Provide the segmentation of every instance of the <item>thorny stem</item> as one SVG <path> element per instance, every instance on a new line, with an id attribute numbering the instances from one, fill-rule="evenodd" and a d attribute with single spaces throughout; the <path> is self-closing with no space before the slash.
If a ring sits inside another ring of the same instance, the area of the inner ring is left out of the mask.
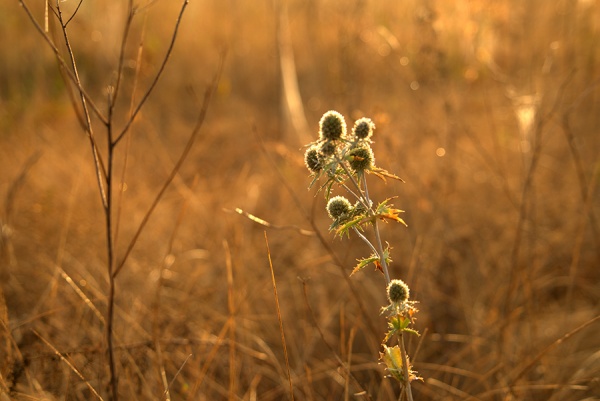
<path id="1" fill-rule="evenodd" d="M 413 401 L 412 391 L 411 389 L 408 362 L 409 364 L 406 348 L 404 342 L 403 332 L 398 333 L 398 340 L 400 344 L 403 370 L 403 373 L 405 381 L 404 386 L 406 390 L 407 396 L 408 401 Z"/>
<path id="2" fill-rule="evenodd" d="M 377 243 L 378 251 L 374 249 L 373 245 L 355 228 L 355 232 L 379 255 L 379 259 L 383 270 L 386 282 L 386 287 L 390 282 L 391 280 L 387 263 L 384 256 L 384 251 L 378 224 L 378 220 L 375 218 L 373 222 L 374 226 L 374 231 Z M 413 401 L 412 391 L 411 389 L 409 371 L 409 362 L 404 341 L 403 331 L 398 334 L 398 341 L 400 345 L 403 371 L 403 375 L 405 380 L 404 387 L 405 388 L 408 401 Z M 364 188 L 361 192 L 366 200 L 368 210 L 370 210 L 371 201 L 369 195 L 366 176 L 363 172 L 360 177 Z"/>
<path id="3" fill-rule="evenodd" d="M 353 175 L 349 170 L 345 163 L 336 156 L 336 160 L 342 168 L 360 195 L 360 196 L 354 194 L 354 192 L 347 188 L 346 184 L 341 183 L 343 187 L 347 189 L 351 193 L 368 209 L 370 208 L 368 197 L 363 194 L 368 192 L 362 189 L 359 184 L 356 180 Z"/>
<path id="4" fill-rule="evenodd" d="M 390 282 L 391 280 L 388 267 L 384 255 L 384 251 L 382 242 L 378 226 L 378 221 L 375 217 L 373 220 L 374 229 L 378 251 L 377 253 L 379 256 L 380 261 L 384 274 L 386 282 L 386 287 Z M 371 205 L 371 201 L 369 196 L 367 182 L 364 172 L 361 176 L 364 188 L 363 192 L 367 205 Z M 370 210 L 370 207 L 367 208 Z"/>
<path id="5" fill-rule="evenodd" d="M 365 202 L 362 200 L 362 196 L 361 196 L 357 194 L 344 183 L 340 183 L 341 186 L 349 193 L 353 196 L 360 200 L 362 204 L 363 203 Z"/>
<path id="6" fill-rule="evenodd" d="M 382 210 L 380 205 L 374 211 L 373 204 L 370 198 L 365 172 L 354 168 L 350 161 L 346 159 L 346 146 L 340 153 L 336 152 L 339 144 L 335 143 L 333 155 L 336 165 L 332 167 L 328 165 L 323 167 L 328 175 L 328 180 L 319 190 L 329 185 L 327 195 L 329 199 L 329 190 L 335 182 L 358 200 L 365 208 L 357 220 L 349 220 L 348 225 L 352 228 L 359 238 L 365 242 L 374 254 L 370 260 L 377 258 L 379 263 L 377 267 L 381 269 L 384 275 L 387 289 L 391 283 L 391 279 L 378 223 L 380 218 L 392 217 Z M 409 401 L 413 401 L 411 385 L 411 369 L 403 335 L 405 331 L 412 331 L 404 326 L 398 327 L 392 321 L 392 332 L 396 333 L 400 350 L 401 362 L 397 360 L 397 355 L 392 356 L 392 363 L 397 366 L 398 362 L 402 363 L 402 377 L 398 377 L 398 372 L 394 372 L 394 376 L 398 378 L 402 386 L 399 400 L 405 397 Z M 372 223 L 376 241 L 373 243 L 359 230 L 359 226 L 367 222 Z M 397 318 L 406 317 L 405 312 L 397 308 Z M 314 169 L 308 159 L 305 159 L 308 168 L 315 173 L 319 171 Z M 388 311 L 398 301 L 390 299 L 390 306 L 382 309 Z M 315 176 L 310 186 L 320 177 L 320 173 Z M 383 343 L 384 347 L 388 339 L 389 333 Z M 346 183 L 346 178 L 352 184 Z M 350 142 L 351 147 L 356 143 Z M 344 232 L 346 231 L 346 227 L 342 227 Z M 311 156 L 307 151 L 306 156 Z M 390 316 L 390 320 L 396 319 Z M 390 370 L 390 364 L 386 361 Z M 388 297 L 393 298 L 389 293 Z M 386 354 L 386 358 L 391 357 Z"/>
<path id="7" fill-rule="evenodd" d="M 391 279 L 390 278 L 389 272 L 386 260 L 383 256 L 384 254 L 383 247 L 379 230 L 378 226 L 378 222 L 377 219 L 374 219 L 374 229 L 378 251 L 379 249 L 380 260 L 386 281 L 386 285 L 390 283 Z"/>
<path id="8" fill-rule="evenodd" d="M 366 176 L 364 172 L 360 173 L 360 178 L 362 181 L 364 188 L 364 195 L 369 204 L 370 203 L 370 199 L 367 185 Z"/>
<path id="9" fill-rule="evenodd" d="M 352 227 L 357 235 L 369 246 L 374 253 L 374 254 L 379 255 L 379 253 L 369 240 L 361 233 L 360 232 L 356 227 Z"/>

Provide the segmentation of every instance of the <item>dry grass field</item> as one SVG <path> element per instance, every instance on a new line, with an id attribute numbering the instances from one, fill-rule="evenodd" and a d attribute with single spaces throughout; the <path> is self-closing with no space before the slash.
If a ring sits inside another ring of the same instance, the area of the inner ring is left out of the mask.
<path id="1" fill-rule="evenodd" d="M 377 125 L 373 147 L 378 165 L 402 177 L 406 183 L 369 177 L 371 195 L 378 200 L 393 197 L 408 225 L 382 224 L 382 236 L 393 248 L 391 276 L 406 281 L 420 309 L 413 326 L 422 336 L 407 336 L 408 353 L 422 380 L 411 383 L 414 400 L 600 400 L 600 1 L 563 1 L 321 0 L 257 1 L 192 0 L 183 11 L 175 42 L 160 79 L 111 155 L 110 219 L 106 217 L 78 90 L 18 0 L 5 0 L 0 8 L 0 400 L 397 400 L 403 398 L 398 381 L 389 378 L 378 357 L 387 322 L 378 312 L 387 303 L 383 276 L 370 267 L 348 278 L 353 266 L 370 251 L 355 235 L 343 240 L 330 233 L 324 196 L 307 189 L 311 179 L 304 163 L 304 145 L 316 138 L 319 119 L 328 110 L 340 111 L 349 123 L 366 115 Z M 70 1 L 50 2 L 47 34 L 70 69 L 69 54 L 57 15 L 57 3 L 65 21 L 78 10 L 66 29 L 83 89 L 104 118 L 109 115 L 108 100 L 120 75 L 119 94 L 110 115 L 111 129 L 92 111 L 90 121 L 105 171 L 109 164 L 108 139 L 119 134 L 159 71 L 171 42 L 182 3 L 174 0 L 138 1 L 123 52 L 122 74 L 118 68 L 127 14 L 127 1 Z M 207 111 L 191 149 L 141 230 L 140 225 L 175 167 L 203 111 Z M 24 2 L 44 33 L 45 24 L 43 1 Z M 112 324 L 113 383 L 106 324 Z M 267 221 L 270 227 L 235 212 L 237 208 Z M 111 222 L 112 264 L 108 255 L 107 221 Z M 276 280 L 279 315 L 273 290 L 269 255 Z M 204 103 L 206 88 L 214 89 L 208 103 Z M 217 85 L 211 86 L 222 62 Z"/>

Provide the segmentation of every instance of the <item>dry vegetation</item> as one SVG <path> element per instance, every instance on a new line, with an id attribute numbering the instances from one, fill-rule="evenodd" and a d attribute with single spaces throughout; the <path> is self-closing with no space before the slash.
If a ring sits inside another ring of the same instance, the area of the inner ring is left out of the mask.
<path id="1" fill-rule="evenodd" d="M 420 310 L 415 326 L 423 335 L 407 345 L 423 381 L 412 386 L 416 400 L 600 400 L 600 313 L 600 4 L 596 1 L 407 1 L 290 1 L 288 11 L 298 84 L 310 133 L 294 131 L 284 107 L 277 36 L 277 12 L 270 1 L 192 1 L 183 17 L 177 41 L 163 77 L 132 127 L 115 251 L 120 258 L 188 139 L 223 49 L 227 49 L 224 71 L 195 146 L 143 231 L 116 282 L 114 342 L 121 400 L 278 400 L 290 397 L 264 232 L 270 242 L 295 400 L 398 399 L 399 390 L 377 361 L 386 322 L 378 313 L 386 302 L 382 275 L 368 270 L 346 279 L 357 258 L 365 255 L 364 244 L 355 238 L 343 242 L 329 234 L 324 198 L 309 191 L 301 145 L 310 141 L 322 113 L 333 108 L 352 118 L 370 116 L 377 125 L 374 148 L 378 165 L 403 177 L 407 182 L 375 183 L 371 190 L 380 199 L 398 194 L 395 204 L 406 211 L 407 230 L 384 225 L 383 236 L 394 248 L 391 276 L 407 281 Z M 53 54 L 16 0 L 0 3 L 0 206 L 0 400 L 86 400 L 111 397 L 105 335 L 108 290 L 105 224 L 89 142 L 78 122 L 72 101 Z M 84 87 L 102 110 L 106 111 L 106 86 L 113 83 L 127 3 L 85 1 L 68 28 Z M 138 98 L 152 80 L 169 44 L 180 3 L 163 0 L 154 3 L 135 18 L 126 51 L 122 98 L 116 108 L 118 125 L 127 119 L 136 68 L 139 64 Z M 231 211 L 238 207 L 276 225 L 318 230 L 325 241 L 294 229 L 267 228 Z M 50 34 L 64 53 L 61 30 L 50 12 Z M 35 18 L 43 25 L 43 3 L 30 1 Z M 119 147 L 115 167 L 120 178 L 126 147 Z M 97 141 L 104 147 L 106 133 L 95 119 Z M 77 1 L 60 3 L 66 15 L 73 13 Z M 141 38 L 144 48 L 141 64 L 135 62 Z"/>

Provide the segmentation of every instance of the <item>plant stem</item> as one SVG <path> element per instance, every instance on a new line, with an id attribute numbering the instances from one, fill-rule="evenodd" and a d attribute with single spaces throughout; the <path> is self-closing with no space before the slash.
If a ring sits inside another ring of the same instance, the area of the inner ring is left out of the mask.
<path id="1" fill-rule="evenodd" d="M 406 390 L 407 398 L 408 401 L 413 401 L 412 391 L 411 389 L 408 363 L 409 363 L 407 354 L 404 342 L 403 334 L 401 331 L 398 336 L 399 336 L 399 340 L 403 365 L 403 373 L 405 380 L 404 386 Z"/>
<path id="2" fill-rule="evenodd" d="M 383 257 L 384 253 L 380 234 L 378 226 L 378 222 L 377 219 L 374 219 L 374 229 L 376 240 L 377 247 L 379 251 L 378 253 L 380 256 L 380 261 L 384 274 L 386 282 L 386 287 L 390 283 L 391 279 L 390 280 L 389 270 L 385 258 Z"/>
<path id="3" fill-rule="evenodd" d="M 403 373 L 405 380 L 404 386 L 405 388 L 408 401 L 413 401 L 412 391 L 411 389 L 409 373 L 409 362 L 402 332 L 398 334 L 401 351 Z M 390 283 L 391 279 L 389 274 L 389 270 L 387 265 L 387 261 L 385 260 L 383 247 L 378 225 L 378 220 L 374 218 L 374 230 L 380 257 L 380 261 L 386 280 L 386 285 Z M 366 177 L 363 173 L 361 177 L 364 190 L 363 192 L 366 200 L 370 205 L 370 201 Z M 371 245 L 370 242 L 366 241 Z"/>
<path id="4" fill-rule="evenodd" d="M 379 255 L 379 253 L 375 247 L 372 244 L 356 227 L 352 227 L 357 235 L 369 246 L 375 255 Z"/>

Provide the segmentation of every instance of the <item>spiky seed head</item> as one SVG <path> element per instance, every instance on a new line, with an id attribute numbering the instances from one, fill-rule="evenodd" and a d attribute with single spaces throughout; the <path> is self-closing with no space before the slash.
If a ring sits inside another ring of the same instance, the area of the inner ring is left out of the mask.
<path id="1" fill-rule="evenodd" d="M 356 172 L 360 172 L 371 169 L 374 165 L 374 155 L 372 150 L 370 146 L 364 145 L 365 146 L 360 146 L 353 149 L 348 153 L 348 161 L 351 168 Z"/>
<path id="2" fill-rule="evenodd" d="M 345 121 L 343 116 L 339 113 L 335 111 L 327 111 L 322 117 L 319 124 L 319 139 L 324 140 L 332 141 L 342 139 L 346 137 L 346 132 L 347 130 Z"/>
<path id="3" fill-rule="evenodd" d="M 406 302 L 409 298 L 410 293 L 409 288 L 406 283 L 401 280 L 397 279 L 392 279 L 388 285 L 387 289 L 388 299 L 391 304 L 398 304 Z"/>
<path id="4" fill-rule="evenodd" d="M 355 122 L 352 132 L 354 136 L 358 139 L 369 139 L 373 134 L 375 127 L 375 125 L 370 118 L 363 117 Z"/>
<path id="5" fill-rule="evenodd" d="M 331 156 L 335 153 L 336 147 L 334 143 L 330 141 L 324 141 L 326 142 L 322 142 L 319 148 L 319 153 L 327 157 L 327 156 Z"/>
<path id="6" fill-rule="evenodd" d="M 364 214 L 367 210 L 367 208 L 364 203 L 359 200 L 357 200 L 354 205 L 353 208 L 353 214 L 356 215 L 360 215 Z M 369 202 L 369 208 L 372 207 L 373 203 L 370 199 Z"/>
<path id="7" fill-rule="evenodd" d="M 318 173 L 322 168 L 321 164 L 319 160 L 319 154 L 317 146 L 310 146 L 305 153 L 304 159 L 306 167 L 313 173 Z"/>
<path id="8" fill-rule="evenodd" d="M 352 206 L 349 200 L 343 196 L 336 196 L 331 198 L 328 202 L 327 207 L 327 211 L 330 217 L 334 220 L 341 218 L 345 216 L 348 216 L 352 208 Z"/>

